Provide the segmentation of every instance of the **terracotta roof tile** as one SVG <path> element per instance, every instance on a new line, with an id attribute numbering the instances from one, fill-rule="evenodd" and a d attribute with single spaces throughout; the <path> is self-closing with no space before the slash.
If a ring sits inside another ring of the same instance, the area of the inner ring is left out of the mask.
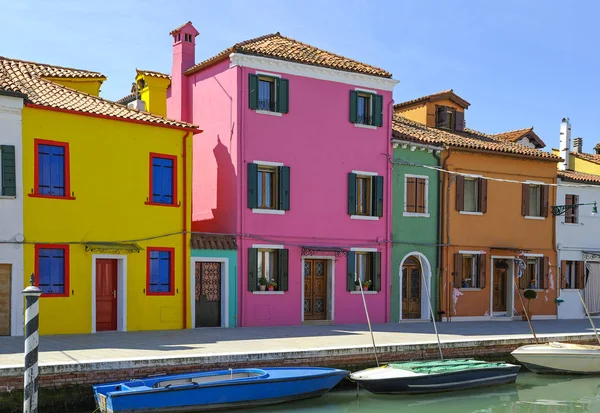
<path id="1" fill-rule="evenodd" d="M 529 127 L 531 128 L 526 128 L 509 131 L 493 135 L 495 138 L 512 142 L 516 142 L 529 133 L 533 137 L 537 144 L 536 147 L 542 148 L 546 146 L 542 139 L 534 132 L 533 127 Z"/>
<path id="2" fill-rule="evenodd" d="M 600 154 L 594 154 L 580 153 L 572 151 L 570 153 L 576 157 L 596 164 L 600 164 Z"/>
<path id="3" fill-rule="evenodd" d="M 1 56 L 0 55 L 0 60 L 10 60 L 15 66 L 21 66 L 29 73 L 40 77 L 57 78 L 98 78 L 107 79 L 104 75 L 98 72 L 64 67 L 53 65 L 44 64 L 15 59 L 11 59 Z"/>
<path id="4" fill-rule="evenodd" d="M 466 128 L 463 132 L 451 132 L 429 127 L 396 114 L 393 120 L 393 129 L 392 138 L 405 141 L 409 141 L 427 144 L 448 146 L 502 153 L 522 155 L 558 162 L 561 158 L 549 152 L 545 152 L 537 149 L 529 148 L 523 145 L 498 139 L 493 136 L 481 132 Z"/>
<path id="5" fill-rule="evenodd" d="M 148 70 L 136 69 L 138 75 L 142 74 L 146 76 L 150 76 L 168 79 L 171 79 L 171 75 L 159 72 L 153 71 Z"/>
<path id="6" fill-rule="evenodd" d="M 238 53 L 265 57 L 340 70 L 387 78 L 391 78 L 392 74 L 380 68 L 359 62 L 300 42 L 284 36 L 277 32 L 241 42 L 221 52 L 215 56 L 193 66 L 184 73 L 188 75 L 226 59 L 232 53 Z"/>
<path id="7" fill-rule="evenodd" d="M 591 174 L 584 173 L 573 171 L 564 171 L 558 170 L 558 177 L 563 180 L 576 182 L 596 184 L 600 184 L 600 176 Z"/>
<path id="8" fill-rule="evenodd" d="M 125 96 L 115 101 L 115 103 L 126 105 L 130 102 L 134 100 L 135 100 L 136 96 L 135 92 L 130 94 Z"/>
<path id="9" fill-rule="evenodd" d="M 457 95 L 453 92 L 453 88 L 436 93 L 425 96 L 396 104 L 394 107 L 396 109 L 407 107 L 422 103 L 439 101 L 448 99 L 453 101 L 461 106 L 466 109 L 470 106 L 470 103 Z"/>
<path id="10" fill-rule="evenodd" d="M 50 107 L 118 118 L 136 120 L 153 124 L 189 128 L 198 128 L 193 125 L 168 119 L 145 112 L 128 108 L 120 104 L 78 91 L 40 77 L 39 67 L 44 66 L 47 73 L 52 72 L 48 65 L 43 65 L 5 58 L 0 58 L 0 88 L 8 88 L 26 94 L 28 102 L 37 105 Z"/>
<path id="11" fill-rule="evenodd" d="M 201 249 L 224 250 L 237 250 L 237 245 L 235 237 L 224 235 L 210 235 L 194 233 L 191 237 L 191 249 Z"/>

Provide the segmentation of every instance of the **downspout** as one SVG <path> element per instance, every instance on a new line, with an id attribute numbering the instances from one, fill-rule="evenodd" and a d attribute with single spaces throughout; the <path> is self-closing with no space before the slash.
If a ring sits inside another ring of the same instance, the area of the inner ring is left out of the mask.
<path id="1" fill-rule="evenodd" d="M 390 286 L 388 288 L 387 294 L 385 294 L 385 323 L 388 323 L 390 319 L 391 282 L 391 243 L 389 240 L 393 239 L 391 231 L 392 209 L 392 181 L 393 165 L 389 157 L 394 154 L 391 149 L 393 110 L 394 99 L 391 99 L 388 105 L 388 116 L 389 114 L 387 137 L 388 135 L 387 148 L 386 176 L 387 184 L 387 200 L 386 204 L 387 213 L 385 214 L 386 218 L 385 240 L 386 254 L 386 286 Z"/>
<path id="2" fill-rule="evenodd" d="M 450 278 L 449 276 L 450 272 L 448 268 L 449 258 L 450 237 L 449 232 L 449 200 L 451 185 L 456 180 L 456 175 L 454 175 L 451 180 L 448 176 L 448 186 L 446 189 L 445 212 L 445 218 L 444 222 L 446 230 L 446 242 L 445 266 L 441 268 L 446 268 L 447 278 L 448 276 L 447 297 L 446 309 L 447 313 L 447 320 L 451 321 L 450 303 L 452 296 L 452 291 L 450 287 Z M 443 162 L 442 169 L 447 170 L 447 163 L 449 158 L 451 154 L 451 149 L 447 147 L 447 155 Z M 439 238 L 441 239 L 443 235 L 443 225 L 440 229 L 442 236 Z M 442 197 L 443 195 L 443 188 L 441 188 Z"/>
<path id="3" fill-rule="evenodd" d="M 439 321 L 442 321 L 441 311 L 442 305 L 442 289 L 441 289 L 443 282 L 441 268 L 442 245 L 441 232 L 441 204 L 438 200 L 437 207 L 437 230 L 440 235 L 436 252 L 435 260 L 436 264 L 435 274 L 437 281 L 436 301 L 438 302 L 437 311 L 439 314 Z M 441 167 L 442 163 L 441 158 L 441 153 L 434 150 L 433 155 L 437 160 L 437 167 Z M 442 176 L 441 171 L 437 170 L 437 182 L 441 189 L 442 186 Z M 431 317 L 435 317 L 434 313 Z M 438 193 L 441 191 L 438 188 Z"/>
<path id="4" fill-rule="evenodd" d="M 187 196 L 188 192 L 187 177 L 188 173 L 187 162 L 187 139 L 191 132 L 187 131 L 183 138 L 183 230 L 182 245 L 183 263 L 182 267 L 183 279 L 183 329 L 187 329 L 187 285 L 188 281 L 187 266 L 187 248 L 188 236 L 187 221 L 188 217 L 187 204 L 188 201 Z"/>
<path id="5" fill-rule="evenodd" d="M 245 325 L 242 315 L 245 313 L 244 308 L 243 272 L 245 268 L 242 261 L 245 259 L 244 248 L 242 248 L 243 240 L 243 213 L 244 205 L 243 200 L 244 198 L 241 189 L 245 178 L 246 180 L 246 169 L 244 166 L 245 153 L 244 149 L 243 130 L 245 126 L 243 119 L 244 112 L 243 107 L 240 103 L 244 92 L 243 71 L 243 67 L 237 65 L 238 71 L 238 76 L 237 83 L 239 90 L 237 102 L 237 124 L 238 152 L 237 156 L 238 174 L 238 202 L 239 200 L 237 233 L 239 237 L 238 263 L 237 267 L 239 271 L 236 273 L 237 279 L 236 285 L 238 286 L 239 305 L 237 315 L 237 326 L 241 327 Z"/>

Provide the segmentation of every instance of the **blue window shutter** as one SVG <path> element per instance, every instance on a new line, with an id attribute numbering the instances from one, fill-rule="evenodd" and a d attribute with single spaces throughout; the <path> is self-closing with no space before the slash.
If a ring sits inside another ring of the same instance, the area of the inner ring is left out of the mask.
<path id="1" fill-rule="evenodd" d="M 50 152 L 50 194 L 56 196 L 65 196 L 65 158 L 64 147 L 60 146 L 49 146 Z"/>
<path id="2" fill-rule="evenodd" d="M 162 251 L 159 253 L 160 261 L 159 265 L 160 271 L 160 292 L 170 292 L 171 290 L 170 282 L 171 260 L 171 255 L 169 251 Z"/>
<path id="3" fill-rule="evenodd" d="M 159 158 L 152 158 L 152 197 L 151 202 L 159 203 L 161 201 L 162 193 L 161 183 L 162 181 L 162 166 Z"/>
<path id="4" fill-rule="evenodd" d="M 159 265 L 159 251 L 150 251 L 150 269 L 149 292 L 159 292 L 158 287 L 159 289 L 159 276 L 160 272 Z"/>
<path id="5" fill-rule="evenodd" d="M 51 287 L 50 281 L 51 277 L 51 260 L 46 251 L 46 250 L 40 249 L 38 255 L 38 286 L 42 291 L 44 293 L 50 293 Z"/>
<path id="6" fill-rule="evenodd" d="M 65 270 L 64 250 L 60 249 L 51 249 L 51 275 L 52 293 L 57 294 L 63 294 L 65 291 L 65 277 L 64 268 Z"/>
<path id="7" fill-rule="evenodd" d="M 162 159 L 162 173 L 161 177 L 162 181 L 162 203 L 167 204 L 172 204 L 173 202 L 173 159 Z"/>
<path id="8" fill-rule="evenodd" d="M 39 194 L 48 195 L 50 194 L 51 173 L 50 162 L 51 155 L 50 154 L 50 147 L 47 145 L 38 145 L 38 186 L 37 190 Z"/>

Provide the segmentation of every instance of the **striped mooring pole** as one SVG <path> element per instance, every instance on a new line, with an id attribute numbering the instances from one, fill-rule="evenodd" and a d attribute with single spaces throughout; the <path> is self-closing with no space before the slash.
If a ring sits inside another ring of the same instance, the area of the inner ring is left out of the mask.
<path id="1" fill-rule="evenodd" d="M 38 413 L 38 356 L 39 336 L 38 332 L 39 322 L 39 298 L 42 292 L 39 288 L 34 285 L 34 276 L 32 273 L 30 281 L 31 285 L 25 288 L 22 293 L 26 299 L 25 320 L 25 359 L 24 382 L 24 413 Z"/>

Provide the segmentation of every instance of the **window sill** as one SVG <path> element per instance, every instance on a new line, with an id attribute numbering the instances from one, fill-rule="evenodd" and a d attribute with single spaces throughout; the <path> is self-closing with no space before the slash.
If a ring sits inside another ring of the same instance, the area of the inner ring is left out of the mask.
<path id="1" fill-rule="evenodd" d="M 27 196 L 34 198 L 40 198 L 57 199 L 70 200 L 74 200 L 77 198 L 70 196 L 56 196 L 52 195 L 36 194 L 31 194 L 31 193 Z"/>
<path id="2" fill-rule="evenodd" d="M 180 206 L 179 202 L 178 204 L 170 204 L 154 202 L 146 202 L 143 204 L 153 206 L 175 207 L 179 207 Z"/>
<path id="3" fill-rule="evenodd" d="M 17 197 L 15 196 L 0 196 L 0 199 L 17 199 Z"/>
<path id="4" fill-rule="evenodd" d="M 523 218 L 527 219 L 536 220 L 545 220 L 546 218 L 547 217 L 535 216 L 526 216 Z"/>
<path id="5" fill-rule="evenodd" d="M 483 212 L 464 211 L 459 211 L 460 214 L 463 215 L 471 215 L 482 216 L 483 214 Z"/>
<path id="6" fill-rule="evenodd" d="M 378 294 L 378 291 L 375 291 L 370 290 L 362 292 L 366 295 L 374 295 Z M 350 291 L 351 294 L 356 295 L 361 295 L 361 291 Z"/>
<path id="7" fill-rule="evenodd" d="M 252 212 L 256 214 L 265 214 L 280 215 L 284 215 L 286 211 L 284 210 L 269 209 L 265 209 L 255 208 L 256 209 L 252 209 Z"/>
<path id="8" fill-rule="evenodd" d="M 377 221 L 381 218 L 376 216 L 357 215 L 350 215 L 351 219 L 360 220 L 366 220 Z"/>
<path id="9" fill-rule="evenodd" d="M 529 288 L 518 288 L 523 291 L 528 290 L 532 290 L 538 293 L 541 293 L 546 291 L 545 289 Z"/>
<path id="10" fill-rule="evenodd" d="M 145 296 L 173 296 L 175 295 L 174 292 L 146 292 Z"/>
<path id="11" fill-rule="evenodd" d="M 461 287 L 457 289 L 459 289 L 459 291 L 482 291 L 482 289 L 480 288 L 466 287 L 468 288 L 462 287 Z"/>
<path id="12" fill-rule="evenodd" d="M 276 116 L 281 117 L 282 115 L 282 113 L 278 112 L 274 112 L 262 110 L 255 110 L 255 111 L 257 114 L 266 115 Z"/>
<path id="13" fill-rule="evenodd" d="M 43 293 L 39 296 L 42 298 L 68 298 L 70 294 L 66 293 L 58 294 L 48 293 Z"/>
<path id="14" fill-rule="evenodd" d="M 561 224 L 568 226 L 580 226 L 583 224 L 579 223 L 571 223 L 561 222 Z"/>
<path id="15" fill-rule="evenodd" d="M 253 291 L 252 293 L 255 295 L 283 295 L 284 293 L 284 291 Z"/>
<path id="16" fill-rule="evenodd" d="M 364 124 L 354 123 L 354 126 L 360 128 L 370 129 L 375 130 L 377 129 L 377 126 L 369 125 Z"/>
<path id="17" fill-rule="evenodd" d="M 405 212 L 404 211 L 403 216 L 408 217 L 424 217 L 429 218 L 431 214 L 427 213 L 419 213 Z"/>

